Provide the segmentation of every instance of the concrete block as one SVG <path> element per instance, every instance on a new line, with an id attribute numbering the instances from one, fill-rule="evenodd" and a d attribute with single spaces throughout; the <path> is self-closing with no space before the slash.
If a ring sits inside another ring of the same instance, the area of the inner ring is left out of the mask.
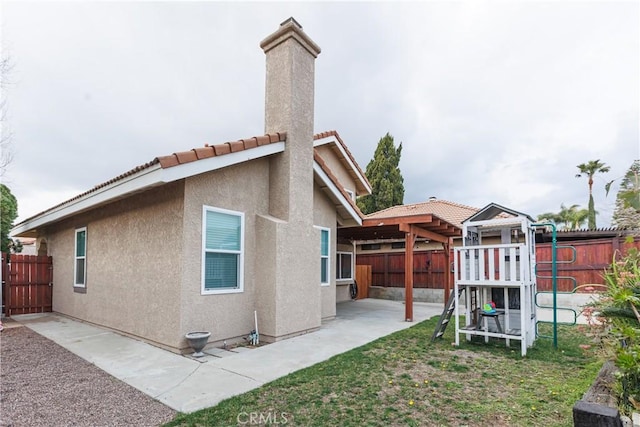
<path id="1" fill-rule="evenodd" d="M 573 406 L 573 415 L 574 427 L 591 427 L 595 426 L 602 427 L 622 427 L 622 423 L 619 412 L 617 409 L 598 404 L 591 403 L 581 400 Z"/>

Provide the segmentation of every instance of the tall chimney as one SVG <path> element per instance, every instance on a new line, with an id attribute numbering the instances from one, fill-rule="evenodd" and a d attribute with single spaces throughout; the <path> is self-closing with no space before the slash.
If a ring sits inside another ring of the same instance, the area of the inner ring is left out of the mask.
<path id="1" fill-rule="evenodd" d="M 314 225 L 314 182 L 313 159 L 314 103 L 314 75 L 315 59 L 321 50 L 302 30 L 302 26 L 290 17 L 272 34 L 262 41 L 260 45 L 266 56 L 265 133 L 286 132 L 285 151 L 269 158 L 269 215 L 259 215 L 256 219 L 256 250 L 260 255 L 256 260 L 256 269 L 261 272 L 259 282 L 256 288 L 256 307 L 261 317 L 261 335 L 269 340 L 278 340 L 316 329 L 321 326 L 322 310 L 322 298 L 320 282 L 320 259 L 321 233 Z"/>
<path id="2" fill-rule="evenodd" d="M 281 23 L 278 30 L 263 40 L 260 45 L 266 56 L 265 132 L 266 133 L 287 132 L 287 138 L 285 152 L 272 161 L 270 204 L 270 215 L 286 220 L 294 219 L 308 214 L 303 211 L 312 210 L 313 194 L 313 143 L 314 121 L 314 76 L 315 60 L 321 50 L 303 31 L 301 25 L 292 17 Z"/>

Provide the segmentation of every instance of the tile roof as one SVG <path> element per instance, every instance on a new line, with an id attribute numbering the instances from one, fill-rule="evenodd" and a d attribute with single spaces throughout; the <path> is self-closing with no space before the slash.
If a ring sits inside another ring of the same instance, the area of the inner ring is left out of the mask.
<path id="1" fill-rule="evenodd" d="M 247 150 L 252 148 L 277 142 L 284 142 L 286 139 L 286 132 L 281 133 L 269 134 L 263 136 L 253 137 L 236 141 L 213 145 L 211 146 L 207 144 L 203 147 L 194 149 L 187 151 L 175 153 L 166 156 L 158 157 L 153 160 L 160 163 L 161 167 L 164 169 L 183 164 L 212 157 L 219 156 L 235 152 Z"/>
<path id="2" fill-rule="evenodd" d="M 134 168 L 94 187 L 72 198 L 43 211 L 23 221 L 18 225 L 26 223 L 40 216 L 62 207 L 111 185 L 151 168 L 156 167 L 166 169 L 196 161 L 246 150 L 274 143 L 286 141 L 287 132 L 282 132 L 253 137 L 214 145 L 206 145 L 202 147 L 157 157 L 150 161 Z M 346 192 L 336 176 L 329 168 L 320 155 L 314 149 L 314 159 L 359 216 L 363 219 L 364 215 Z M 335 130 L 314 135 L 314 140 L 320 139 L 331 136 L 335 137 L 360 173 L 362 172 L 357 163 Z"/>
<path id="3" fill-rule="evenodd" d="M 363 177 L 370 189 L 371 185 L 368 180 L 365 174 L 360 167 L 352 154 L 349 150 L 345 143 L 344 143 L 336 130 L 330 130 L 314 135 L 314 140 L 318 140 L 329 137 L 333 136 L 340 144 L 353 164 L 357 169 L 358 173 Z"/>
<path id="4" fill-rule="evenodd" d="M 430 214 L 434 215 L 460 228 L 462 227 L 462 221 L 463 221 L 479 211 L 479 209 L 449 201 L 436 199 L 432 199 L 421 203 L 394 206 L 365 216 L 366 219 L 375 219 L 399 217 Z"/>
<path id="5" fill-rule="evenodd" d="M 156 157 L 151 161 L 138 166 L 107 181 L 97 185 L 91 189 L 28 218 L 17 225 L 25 223 L 44 214 L 64 206 L 117 182 L 137 174 L 142 171 L 149 169 L 157 165 L 161 168 L 165 169 L 202 159 L 218 156 L 249 149 L 277 142 L 282 142 L 286 140 L 286 132 L 270 134 L 210 146 L 208 144 L 201 148 L 197 148 L 187 151 L 175 153 L 166 156 Z"/>

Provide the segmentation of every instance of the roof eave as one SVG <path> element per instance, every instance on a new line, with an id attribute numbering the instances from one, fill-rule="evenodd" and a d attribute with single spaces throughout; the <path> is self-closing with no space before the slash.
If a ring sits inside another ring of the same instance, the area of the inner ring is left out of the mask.
<path id="1" fill-rule="evenodd" d="M 463 223 L 470 222 L 477 222 L 480 217 L 482 221 L 489 218 L 486 218 L 486 214 L 494 214 L 491 218 L 495 218 L 499 213 L 504 213 L 518 217 L 523 217 L 527 218 L 531 222 L 536 222 L 530 215 L 508 208 L 503 206 L 496 203 L 490 203 L 468 218 L 463 221 Z M 500 212 L 497 214 L 494 212 Z"/>
<path id="2" fill-rule="evenodd" d="M 346 152 L 342 144 L 334 134 L 329 136 L 325 137 L 314 140 L 314 147 L 324 145 L 330 143 L 334 143 L 338 148 L 342 154 L 349 167 L 354 173 L 356 176 L 358 181 L 365 190 L 356 196 L 368 195 L 372 193 L 372 189 L 370 184 L 364 175 L 360 171 L 359 167 L 356 166 L 352 160 L 350 155 Z"/>
<path id="3" fill-rule="evenodd" d="M 348 214 L 351 219 L 360 227 L 362 224 L 362 219 L 344 195 L 318 163 L 314 160 L 313 167 L 314 172 L 326 187 L 331 195 Z"/>
<path id="4" fill-rule="evenodd" d="M 282 152 L 285 148 L 285 142 L 277 142 L 250 149 L 179 165 L 163 169 L 159 163 L 134 174 L 62 204 L 58 207 L 51 209 L 26 220 L 14 227 L 11 231 L 11 235 L 16 237 L 33 236 L 35 231 L 39 228 L 130 195 L 157 186 L 236 164 Z"/>

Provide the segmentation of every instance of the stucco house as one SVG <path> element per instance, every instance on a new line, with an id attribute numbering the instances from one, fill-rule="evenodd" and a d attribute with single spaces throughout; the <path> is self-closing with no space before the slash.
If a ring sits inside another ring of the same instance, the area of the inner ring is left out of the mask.
<path id="1" fill-rule="evenodd" d="M 370 183 L 336 131 L 314 134 L 314 64 L 320 50 L 292 17 L 259 44 L 266 54 L 265 135 L 188 150 L 158 157 L 18 224 L 11 234 L 37 238 L 38 251 L 53 256 L 53 311 L 126 333 L 172 351 L 184 351 L 189 347 L 184 337 L 188 331 L 211 331 L 210 345 L 245 336 L 254 328 L 254 310 L 257 314 L 261 341 L 275 341 L 317 329 L 323 320 L 335 316 L 337 302 L 348 298 L 349 269 L 353 270 L 353 244 L 336 240 L 338 227 L 361 225 L 363 216 L 355 204 L 355 196 L 371 193 Z"/>

